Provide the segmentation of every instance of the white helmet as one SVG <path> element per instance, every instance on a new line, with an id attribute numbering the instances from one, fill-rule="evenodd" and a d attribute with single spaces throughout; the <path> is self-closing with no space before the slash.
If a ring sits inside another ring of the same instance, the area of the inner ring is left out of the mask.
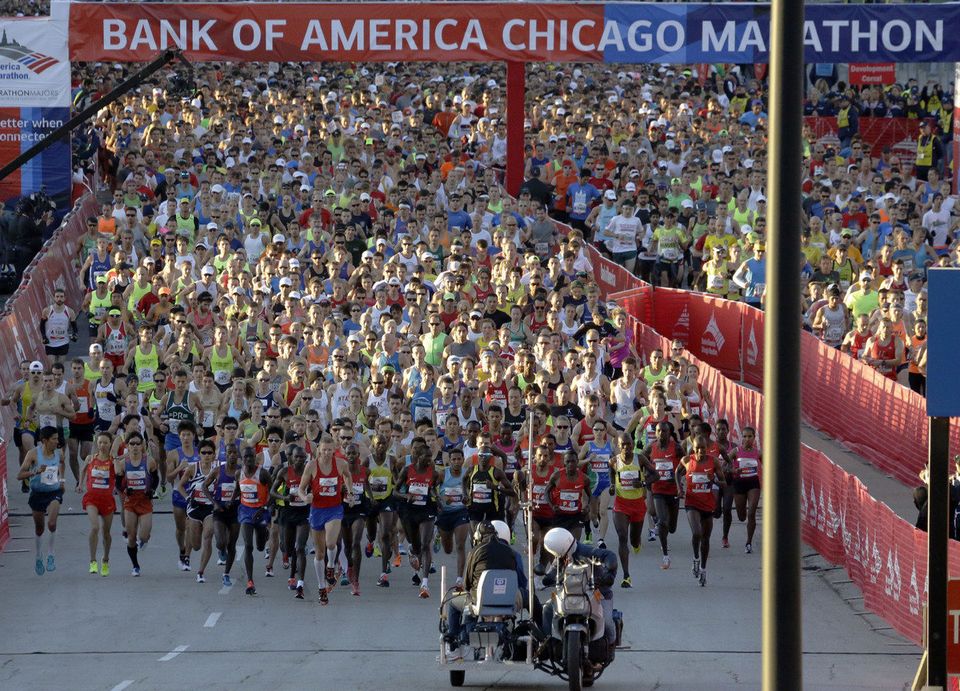
<path id="1" fill-rule="evenodd" d="M 495 520 L 491 522 L 496 531 L 498 538 L 503 541 L 509 543 L 511 535 L 510 529 L 504 521 L 500 520 Z"/>
<path id="2" fill-rule="evenodd" d="M 571 532 L 563 528 L 552 528 L 545 535 L 543 541 L 543 546 L 549 553 L 555 557 L 560 558 L 567 556 L 575 550 L 577 543 Z"/>

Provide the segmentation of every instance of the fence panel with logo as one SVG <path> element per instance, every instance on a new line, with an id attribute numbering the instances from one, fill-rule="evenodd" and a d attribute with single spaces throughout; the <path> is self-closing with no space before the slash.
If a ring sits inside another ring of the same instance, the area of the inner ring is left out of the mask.
<path id="1" fill-rule="evenodd" d="M 25 271 L 21 284 L 0 313 L 0 379 L 3 383 L 2 393 L 7 394 L 20 377 L 19 366 L 21 361 L 37 359 L 44 353 L 39 326 L 39 314 L 45 306 L 51 303 L 55 288 L 62 288 L 66 291 L 67 305 L 79 310 L 83 295 L 83 288 L 79 272 L 79 251 L 86 228 L 84 218 L 97 212 L 97 203 L 92 195 L 88 195 L 75 205 L 75 210 L 66 217 L 60 227 Z M 12 439 L 16 411 L 12 406 L 0 407 L 0 420 L 3 424 L 3 439 L 0 443 L 0 471 L 4 490 L 0 497 L 0 551 L 9 536 L 5 465 L 8 460 L 8 440 Z"/>

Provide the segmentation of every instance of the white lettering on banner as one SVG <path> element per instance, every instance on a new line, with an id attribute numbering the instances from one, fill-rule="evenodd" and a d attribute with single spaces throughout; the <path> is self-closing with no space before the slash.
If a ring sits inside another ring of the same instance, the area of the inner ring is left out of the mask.
<path id="1" fill-rule="evenodd" d="M 800 513 L 802 521 L 806 521 L 808 516 L 808 505 L 806 493 L 806 481 L 801 475 Z"/>
<path id="2" fill-rule="evenodd" d="M 821 486 L 819 494 L 819 499 L 817 519 L 817 528 L 821 533 L 825 533 L 826 517 L 826 511 L 823 488 Z"/>
<path id="3" fill-rule="evenodd" d="M 616 281 L 615 277 L 612 271 L 607 267 L 605 263 L 601 263 L 600 270 L 600 278 L 601 282 L 605 283 L 611 287 L 615 287 Z"/>
<path id="4" fill-rule="evenodd" d="M 818 23 L 808 19 L 804 24 L 804 44 L 819 52 L 857 52 L 862 50 L 875 51 L 879 48 L 887 52 L 924 51 L 942 51 L 944 45 L 943 28 L 943 20 L 937 19 L 931 23 L 924 20 L 916 20 L 911 23 L 901 19 L 895 19 L 882 23 L 876 20 L 867 21 L 835 19 Z"/>
<path id="5" fill-rule="evenodd" d="M 710 319 L 701 337 L 701 352 L 705 355 L 714 356 L 718 356 L 724 345 L 725 339 L 717 322 L 715 311 L 712 311 Z"/>
<path id="6" fill-rule="evenodd" d="M 826 532 L 829 538 L 833 538 L 836 536 L 840 523 L 840 517 L 835 510 L 833 501 L 832 494 L 828 493 L 826 524 Z"/>
<path id="7" fill-rule="evenodd" d="M 899 602 L 901 593 L 902 581 L 900 570 L 898 551 L 894 551 L 888 550 L 888 554 L 886 566 L 887 573 L 884 584 L 884 592 L 888 596 Z"/>
<path id="8" fill-rule="evenodd" d="M 685 304 L 674 326 L 674 333 L 681 329 L 686 333 L 689 329 L 689 313 L 688 308 Z"/>
<path id="9" fill-rule="evenodd" d="M 219 50 L 208 33 L 216 24 L 216 20 L 182 20 L 177 23 L 167 20 L 161 20 L 154 26 L 149 19 L 140 19 L 134 25 L 132 37 L 127 41 L 128 26 L 126 21 L 118 19 L 103 19 L 103 48 L 108 51 L 133 50 L 144 47 L 152 51 L 172 49 L 187 49 L 188 45 L 191 50 Z M 238 25 L 248 22 L 256 24 L 251 20 L 241 20 Z M 236 44 L 236 30 L 234 34 Z"/>
<path id="10" fill-rule="evenodd" d="M 382 19 L 356 20 L 347 27 L 340 19 L 331 20 L 328 25 L 320 20 L 315 19 L 308 21 L 300 46 L 300 50 L 318 49 L 323 52 L 372 50 L 380 52 L 401 51 L 429 51 L 435 46 L 441 50 L 450 52 L 461 51 L 473 48 L 483 51 L 488 50 L 488 44 L 479 19 L 471 19 L 464 26 L 462 35 L 457 33 L 461 23 L 455 19 L 443 19 L 434 24 L 428 19 L 419 22 L 409 19 Z M 506 46 L 511 50 L 523 50 L 523 44 Z M 522 24 L 522 20 L 512 20 L 509 24 Z M 507 31 L 505 27 L 504 34 L 506 41 Z"/>
<path id="11" fill-rule="evenodd" d="M 953 621 L 950 626 L 952 627 L 952 633 L 953 645 L 960 645 L 960 610 L 952 610 L 948 610 L 948 618 Z"/>
<path id="12" fill-rule="evenodd" d="M 908 599 L 909 612 L 913 615 L 918 615 L 920 611 L 921 600 L 919 591 L 916 564 L 914 561 L 912 568 L 910 583 L 910 593 Z"/>
<path id="13" fill-rule="evenodd" d="M 751 324 L 748 340 L 747 355 L 747 363 L 750 365 L 756 365 L 758 361 L 759 349 L 753 324 Z"/>

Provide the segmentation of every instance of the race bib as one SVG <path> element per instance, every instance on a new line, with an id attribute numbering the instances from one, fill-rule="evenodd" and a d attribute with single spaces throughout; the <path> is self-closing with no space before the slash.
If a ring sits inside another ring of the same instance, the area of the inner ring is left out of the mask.
<path id="1" fill-rule="evenodd" d="M 50 414 L 39 414 L 38 417 L 38 422 L 40 428 L 49 426 L 54 427 L 57 425 L 57 416 Z"/>
<path id="2" fill-rule="evenodd" d="M 560 491 L 559 496 L 561 508 L 567 510 L 575 510 L 579 509 L 580 498 L 581 498 L 580 492 L 574 491 Z"/>
<path id="3" fill-rule="evenodd" d="M 429 487 L 426 483 L 416 482 L 410 484 L 408 489 L 411 496 L 411 502 L 415 505 L 425 505 L 429 488 Z"/>
<path id="4" fill-rule="evenodd" d="M 41 483 L 45 485 L 57 485 L 59 482 L 59 465 L 48 465 L 43 467 L 41 475 Z"/>
<path id="5" fill-rule="evenodd" d="M 225 370 L 214 371 L 214 380 L 217 384 L 222 385 L 228 384 L 230 381 L 230 372 Z"/>
<path id="6" fill-rule="evenodd" d="M 447 503 L 452 504 L 461 504 L 463 501 L 463 493 L 461 488 L 455 487 L 448 487 L 444 489 L 444 493 Z"/>
<path id="7" fill-rule="evenodd" d="M 154 371 L 151 367 L 145 367 L 138 370 L 138 379 L 142 382 L 147 381 L 153 379 Z"/>
<path id="8" fill-rule="evenodd" d="M 236 482 L 226 482 L 221 484 L 221 499 L 228 502 L 234 499 Z"/>
<path id="9" fill-rule="evenodd" d="M 490 503 L 492 494 L 490 489 L 484 485 L 479 485 L 474 487 L 472 495 L 472 499 L 474 503 Z"/>
<path id="10" fill-rule="evenodd" d="M 110 469 L 94 468 L 91 471 L 92 488 L 97 489 L 108 489 L 109 487 Z"/>
<path id="11" fill-rule="evenodd" d="M 77 414 L 86 414 L 89 410 L 89 406 L 87 397 L 83 397 L 78 399 L 78 405 Z"/>
<path id="12" fill-rule="evenodd" d="M 716 290 L 722 290 L 724 286 L 724 279 L 722 275 L 709 275 L 707 284 L 709 289 Z"/>
<path id="13" fill-rule="evenodd" d="M 692 473 L 690 476 L 690 486 L 689 491 L 699 493 L 710 492 L 710 482 L 708 474 L 704 473 Z"/>
<path id="14" fill-rule="evenodd" d="M 535 251 L 539 257 L 546 257 L 549 251 L 549 247 L 548 243 L 544 242 L 536 242 L 535 245 Z"/>
<path id="15" fill-rule="evenodd" d="M 364 492 L 364 486 L 362 482 L 353 482 L 352 485 L 352 490 L 355 498 L 358 502 L 363 498 Z"/>
<path id="16" fill-rule="evenodd" d="M 580 215 L 586 214 L 587 208 L 586 193 L 579 189 L 574 195 L 572 212 L 575 214 Z"/>
<path id="17" fill-rule="evenodd" d="M 132 470 L 127 472 L 126 473 L 127 488 L 134 490 L 141 490 L 145 488 L 146 484 L 146 470 Z"/>
<path id="18" fill-rule="evenodd" d="M 831 326 L 826 329 L 825 334 L 825 340 L 832 342 L 836 342 L 841 340 L 843 336 L 843 331 L 842 327 L 836 326 Z"/>
<path id="19" fill-rule="evenodd" d="M 667 261 L 672 262 L 678 260 L 680 255 L 679 250 L 675 247 L 668 247 L 662 249 L 660 253 L 662 258 Z"/>
<path id="20" fill-rule="evenodd" d="M 738 463 L 741 477 L 753 477 L 757 475 L 758 464 L 756 459 L 748 458 L 739 458 Z"/>
<path id="21" fill-rule="evenodd" d="M 659 478 L 663 481 L 669 481 L 673 479 L 674 471 L 673 463 L 670 461 L 657 461 L 655 465 Z"/>
<path id="22" fill-rule="evenodd" d="M 753 293 L 754 297 L 759 297 L 763 296 L 765 289 L 765 283 L 759 282 L 754 284 Z"/>
<path id="23" fill-rule="evenodd" d="M 386 491 L 388 484 L 387 478 L 380 476 L 375 477 L 371 477 L 369 481 L 371 491 L 379 493 Z"/>
<path id="24" fill-rule="evenodd" d="M 202 422 L 202 427 L 213 427 L 215 420 L 215 415 L 214 411 L 205 411 Z"/>
<path id="25" fill-rule="evenodd" d="M 338 483 L 338 478 L 334 477 L 329 478 L 321 477 L 317 481 L 319 491 L 317 492 L 318 496 L 326 496 L 324 497 L 336 496 L 337 485 Z"/>

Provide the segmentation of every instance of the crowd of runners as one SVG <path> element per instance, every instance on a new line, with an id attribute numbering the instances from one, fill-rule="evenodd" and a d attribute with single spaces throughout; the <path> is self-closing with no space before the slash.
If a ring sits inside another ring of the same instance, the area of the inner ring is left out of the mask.
<path id="1" fill-rule="evenodd" d="M 705 586 L 714 520 L 720 520 L 721 548 L 729 548 L 734 514 L 746 524 L 738 539 L 752 553 L 762 478 L 762 458 L 754 428 L 731 432 L 677 341 L 668 352 L 638 352 L 623 309 L 602 299 L 586 243 L 648 280 L 763 305 L 765 139 L 764 84 L 744 67 L 644 67 L 621 73 L 598 66 L 528 66 L 525 183 L 515 198 L 502 187 L 506 148 L 504 75 L 496 65 L 198 65 L 196 95 L 169 99 L 162 85 L 146 86 L 102 112 L 95 122 L 105 194 L 101 214 L 90 217 L 78 263 L 87 293 L 72 308 L 61 291 L 40 317 L 47 361 L 27 361 L 0 403 L 16 406 L 21 480 L 35 518 L 37 575 L 54 570 L 57 514 L 65 492 L 80 492 L 90 521 L 90 574 L 109 575 L 112 533 L 122 532 L 133 575 L 140 576 L 155 509 L 173 510 L 178 555 L 146 556 L 145 572 L 178 568 L 205 583 L 215 562 L 224 585 L 232 583 L 239 548 L 246 593 L 256 594 L 255 578 L 283 576 L 298 599 L 315 576 L 321 604 L 339 583 L 359 596 L 361 568 L 377 571 L 377 586 L 390 587 L 406 557 L 419 597 L 429 597 L 434 553 L 455 554 L 458 584 L 463 575 L 471 524 L 506 520 L 516 540 L 533 540 L 539 574 L 547 559 L 539 542 L 556 525 L 593 544 L 617 546 L 625 589 L 643 541 L 657 543 L 660 568 L 671 568 L 670 543 L 680 522 L 689 525 L 695 579 Z M 932 164 L 919 177 L 888 154 L 873 159 L 855 133 L 841 145 L 809 140 L 804 216 L 797 220 L 807 262 L 797 274 L 808 284 L 805 327 L 891 377 L 906 368 L 910 386 L 923 387 L 927 265 L 954 261 L 952 195 Z M 101 63 L 83 68 L 92 99 L 122 78 L 125 69 Z M 77 340 L 90 345 L 86 357 L 70 355 Z"/>

